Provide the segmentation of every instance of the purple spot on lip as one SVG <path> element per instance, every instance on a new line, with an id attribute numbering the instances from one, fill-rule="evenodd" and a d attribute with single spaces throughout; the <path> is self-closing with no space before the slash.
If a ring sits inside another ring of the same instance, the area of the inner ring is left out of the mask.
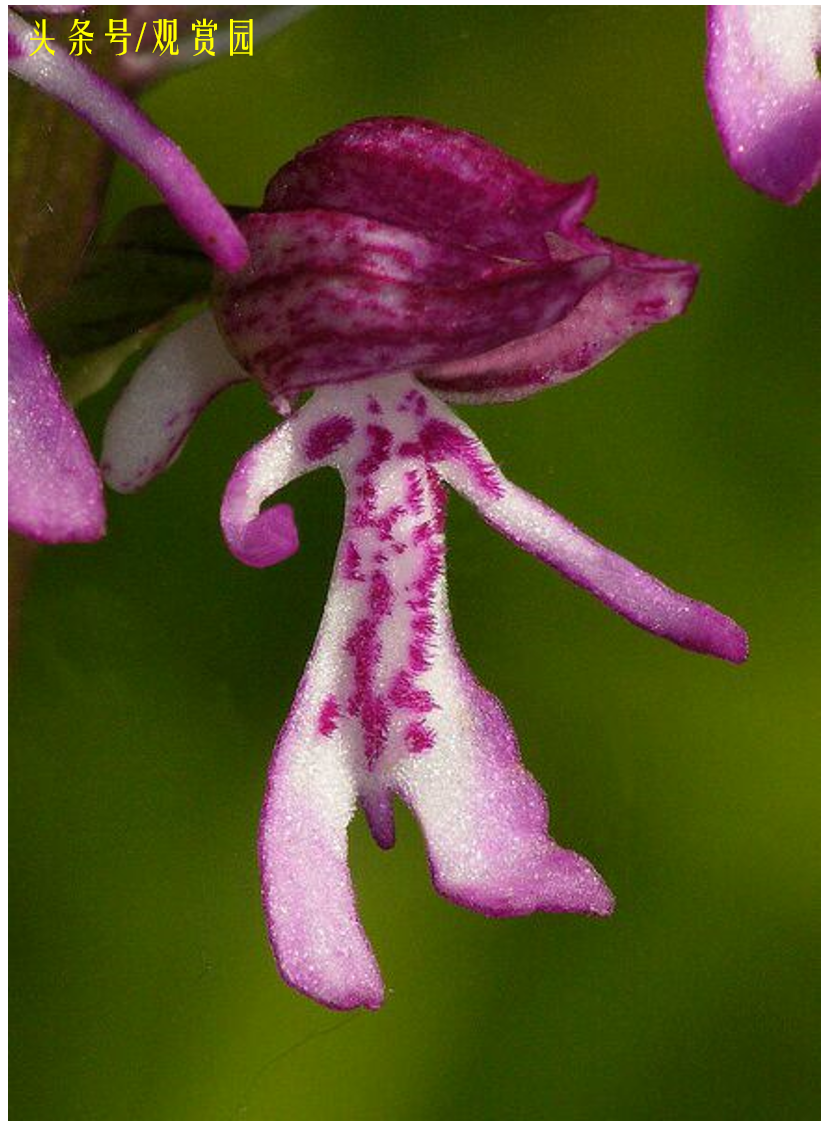
<path id="1" fill-rule="evenodd" d="M 487 492 L 497 498 L 502 497 L 504 490 L 498 478 L 498 473 L 493 463 L 482 458 L 477 441 L 464 433 L 456 425 L 437 419 L 431 419 L 424 424 L 420 432 L 420 439 L 426 455 L 432 463 L 447 459 L 459 462 L 469 470 L 475 482 Z"/>
<path id="2" fill-rule="evenodd" d="M 305 439 L 304 454 L 308 460 L 314 461 L 326 458 L 349 441 L 354 431 L 354 424 L 350 417 L 342 415 L 334 415 L 320 422 L 310 429 Z"/>
<path id="3" fill-rule="evenodd" d="M 371 424 L 367 426 L 367 434 L 369 442 L 369 448 L 368 453 L 357 466 L 357 473 L 363 475 L 371 475 L 389 459 L 393 441 L 393 435 L 389 429 L 380 425 Z"/>
<path id="4" fill-rule="evenodd" d="M 340 711 L 335 695 L 331 694 L 326 697 L 323 703 L 320 710 L 317 727 L 320 734 L 326 737 L 330 737 L 337 728 Z"/>
<path id="5" fill-rule="evenodd" d="M 411 411 L 419 418 L 424 417 L 427 413 L 427 402 L 422 394 L 414 388 L 406 393 L 398 407 L 399 412 Z"/>
<path id="6" fill-rule="evenodd" d="M 421 713 L 428 712 L 436 706 L 429 692 L 414 685 L 407 670 L 402 670 L 396 676 L 390 688 L 390 699 L 397 707 Z"/>
<path id="7" fill-rule="evenodd" d="M 405 501 L 412 514 L 421 514 L 423 507 L 423 486 L 419 474 L 414 469 L 405 473 Z"/>
<path id="8" fill-rule="evenodd" d="M 370 608 L 376 618 L 381 619 L 389 612 L 392 600 L 392 590 L 388 579 L 382 571 L 373 572 L 369 598 Z"/>
<path id="9" fill-rule="evenodd" d="M 405 734 L 405 740 L 409 748 L 412 753 L 420 753 L 430 749 L 435 744 L 435 737 L 433 731 L 425 725 L 423 721 L 417 721 L 410 724 L 407 728 Z"/>
<path id="10" fill-rule="evenodd" d="M 361 560 L 358 549 L 352 540 L 348 539 L 345 543 L 342 559 L 342 571 L 345 578 L 351 581 L 359 582 L 363 582 L 365 578 L 360 567 Z"/>

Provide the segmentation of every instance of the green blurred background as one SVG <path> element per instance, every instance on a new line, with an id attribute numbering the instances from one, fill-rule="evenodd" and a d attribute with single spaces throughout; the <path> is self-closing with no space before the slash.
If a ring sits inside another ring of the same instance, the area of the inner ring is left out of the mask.
<path id="1" fill-rule="evenodd" d="M 817 577 L 819 193 L 791 211 L 743 187 L 725 166 L 702 93 L 703 12 L 696 8 L 331 7 L 315 11 L 246 58 L 228 58 L 171 80 L 143 99 L 149 114 L 185 147 L 223 199 L 255 204 L 270 173 L 318 135 L 363 115 L 410 113 L 469 128 L 555 178 L 601 177 L 595 229 L 651 251 L 701 262 L 703 283 L 687 316 L 628 345 L 594 373 L 517 405 L 463 410 L 512 476 L 603 541 L 680 589 L 718 605 L 750 629 L 753 658 L 741 669 L 687 654 L 632 628 L 491 533 L 464 504 L 453 501 L 450 562 L 453 614 L 468 659 L 514 718 L 526 762 L 548 792 L 556 838 L 592 858 L 618 896 L 618 912 L 606 923 L 556 915 L 495 922 L 453 907 L 432 893 L 416 825 L 401 812 L 397 849 L 384 855 L 355 823 L 351 853 L 363 916 L 391 992 L 382 1012 L 339 1015 L 313 1005 L 281 984 L 268 952 L 259 905 L 253 841 L 267 757 L 298 680 L 320 615 L 342 511 L 338 479 L 322 472 L 289 487 L 304 541 L 298 556 L 273 571 L 243 569 L 223 548 L 216 519 L 223 486 L 237 456 L 272 425 L 259 391 L 245 386 L 220 399 L 200 421 L 179 463 L 138 497 L 109 496 L 110 534 L 102 545 L 41 551 L 27 600 L 13 686 L 12 773 L 15 1114 L 18 1121 L 254 1121 L 258 1119 L 649 1119 L 814 1118 L 821 1107 L 815 1060 L 819 966 L 818 623 Z M 117 167 L 108 220 L 156 198 L 132 170 Z M 94 441 L 118 386 L 82 409 Z"/>

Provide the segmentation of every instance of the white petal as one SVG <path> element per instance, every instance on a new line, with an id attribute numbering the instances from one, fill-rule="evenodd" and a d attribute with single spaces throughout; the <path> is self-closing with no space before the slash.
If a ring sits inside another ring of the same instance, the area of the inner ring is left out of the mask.
<path id="1" fill-rule="evenodd" d="M 247 378 L 243 369 L 228 352 L 216 326 L 211 311 L 207 311 L 186 323 L 163 339 L 136 372 L 110 414 L 105 431 L 101 466 L 105 480 L 114 490 L 125 493 L 139 489 L 168 466 L 179 452 L 197 416 L 220 391 Z"/>

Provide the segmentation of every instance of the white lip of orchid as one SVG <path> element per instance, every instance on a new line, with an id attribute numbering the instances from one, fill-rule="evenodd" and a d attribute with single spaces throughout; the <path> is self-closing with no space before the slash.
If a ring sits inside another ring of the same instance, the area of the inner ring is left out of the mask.
<path id="1" fill-rule="evenodd" d="M 490 915 L 526 914 L 539 910 L 608 914 L 614 902 L 607 888 L 586 860 L 560 847 L 547 833 L 547 804 L 537 784 L 521 765 L 514 734 L 498 702 L 478 685 L 461 657 L 450 622 L 445 579 L 444 492 L 433 461 L 439 454 L 428 441 L 455 432 L 453 415 L 408 374 L 317 391 L 308 404 L 244 457 L 231 479 L 223 505 L 223 526 L 229 546 L 247 563 L 263 566 L 284 558 L 297 546 L 288 508 L 259 509 L 272 492 L 312 467 L 335 466 L 343 476 L 347 497 L 343 531 L 324 615 L 309 664 L 273 757 L 260 826 L 259 852 L 269 933 L 281 973 L 290 984 L 333 1008 L 378 1007 L 384 992 L 373 954 L 359 922 L 346 854 L 346 830 L 359 803 L 379 844 L 390 848 L 394 838 L 392 800 L 397 795 L 413 809 L 425 834 L 435 886 L 447 898 Z M 464 444 L 455 450 L 474 480 L 490 496 L 502 497 L 503 477 Z"/>
<path id="2" fill-rule="evenodd" d="M 230 549 L 246 564 L 262 568 L 288 558 L 299 546 L 291 508 L 263 505 L 282 486 L 314 468 L 333 465 L 342 475 L 347 495 L 344 527 L 323 620 L 293 708 L 276 744 L 258 833 L 264 903 L 270 938 L 280 970 L 291 985 L 332 1008 L 377 1007 L 385 994 L 375 957 L 359 922 L 347 857 L 347 827 L 360 805 L 379 845 L 394 844 L 392 798 L 399 797 L 415 811 L 425 834 L 435 886 L 446 897 L 490 915 L 524 914 L 540 910 L 608 914 L 614 903 L 606 886 L 585 859 L 560 847 L 549 835 L 545 797 L 520 762 L 515 735 L 499 703 L 475 681 L 460 654 L 449 618 L 444 567 L 445 482 L 473 503 L 489 524 L 644 629 L 696 650 L 738 661 L 746 655 L 746 639 L 738 626 L 708 606 L 682 596 L 598 544 L 506 479 L 474 433 L 409 372 L 322 388 L 238 462 L 221 507 L 223 531 Z M 195 416 L 219 388 L 242 379 L 241 369 L 220 345 L 211 314 L 205 313 L 163 341 L 137 373 L 109 419 L 103 469 L 117 490 L 141 486 L 176 454 Z"/>

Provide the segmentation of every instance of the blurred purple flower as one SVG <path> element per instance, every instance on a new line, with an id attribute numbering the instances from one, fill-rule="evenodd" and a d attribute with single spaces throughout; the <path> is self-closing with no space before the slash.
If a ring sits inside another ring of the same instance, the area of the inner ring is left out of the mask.
<path id="1" fill-rule="evenodd" d="M 9 444 L 9 525 L 18 532 L 41 542 L 91 541 L 105 532 L 105 514 L 98 471 L 84 436 L 62 392 L 45 351 L 29 325 L 22 304 L 12 296 L 9 301 L 11 397 Z M 127 97 L 56 45 L 43 44 L 36 52 L 37 35 L 19 15 L 9 11 L 9 71 L 62 102 L 89 125 L 121 155 L 135 165 L 161 193 L 175 217 L 219 267 L 232 272 L 247 262 L 248 249 L 233 220 L 177 145 L 155 127 Z M 54 11 L 70 11 L 68 6 L 55 6 Z"/>
<path id="2" fill-rule="evenodd" d="M 8 293 L 9 356 L 8 420 L 9 436 L 9 527 L 36 541 L 48 543 L 98 540 L 104 531 L 105 513 L 100 475 L 81 427 L 64 397 L 59 380 L 54 373 L 44 346 L 32 329 L 17 299 Z"/>
<path id="3" fill-rule="evenodd" d="M 461 656 L 452 628 L 445 589 L 445 483 L 473 503 L 487 523 L 636 625 L 686 648 L 740 663 L 747 655 L 746 635 L 730 618 L 673 590 L 603 547 L 505 477 L 478 437 L 443 403 L 511 401 L 581 374 L 635 334 L 684 311 L 698 277 L 692 264 L 655 257 L 602 239 L 581 224 L 596 195 L 594 179 L 568 185 L 547 181 L 474 135 L 419 120 L 383 119 L 359 122 L 323 138 L 280 171 L 268 187 L 263 209 L 241 221 L 251 252 L 250 265 L 236 276 L 218 275 L 213 309 L 166 337 L 138 372 L 109 417 L 102 466 L 109 485 L 123 492 L 138 489 L 173 459 L 199 411 L 222 388 L 252 375 L 287 419 L 241 459 L 228 483 L 221 520 L 230 551 L 249 566 L 265 567 L 291 556 L 299 545 L 289 506 L 262 507 L 272 494 L 303 473 L 328 465 L 341 471 L 347 494 L 344 527 L 323 620 L 295 702 L 275 748 L 258 834 L 264 904 L 273 950 L 287 982 L 331 1008 L 378 1007 L 384 996 L 379 970 L 358 918 L 346 854 L 346 830 L 359 803 L 380 846 L 394 844 L 393 797 L 406 801 L 422 823 L 436 889 L 448 898 L 488 915 L 522 915 L 536 911 L 610 914 L 613 896 L 589 863 L 550 838 L 545 796 L 521 763 L 513 731 L 498 701 L 479 685 Z M 311 399 L 292 412 L 298 394 L 308 389 Z"/>
<path id="4" fill-rule="evenodd" d="M 821 179 L 821 83 L 817 62 L 821 47 L 821 6 L 806 5 L 784 6 L 721 5 L 708 8 L 708 46 L 706 80 L 708 98 L 730 167 L 751 187 L 789 205 L 795 205 Z"/>

